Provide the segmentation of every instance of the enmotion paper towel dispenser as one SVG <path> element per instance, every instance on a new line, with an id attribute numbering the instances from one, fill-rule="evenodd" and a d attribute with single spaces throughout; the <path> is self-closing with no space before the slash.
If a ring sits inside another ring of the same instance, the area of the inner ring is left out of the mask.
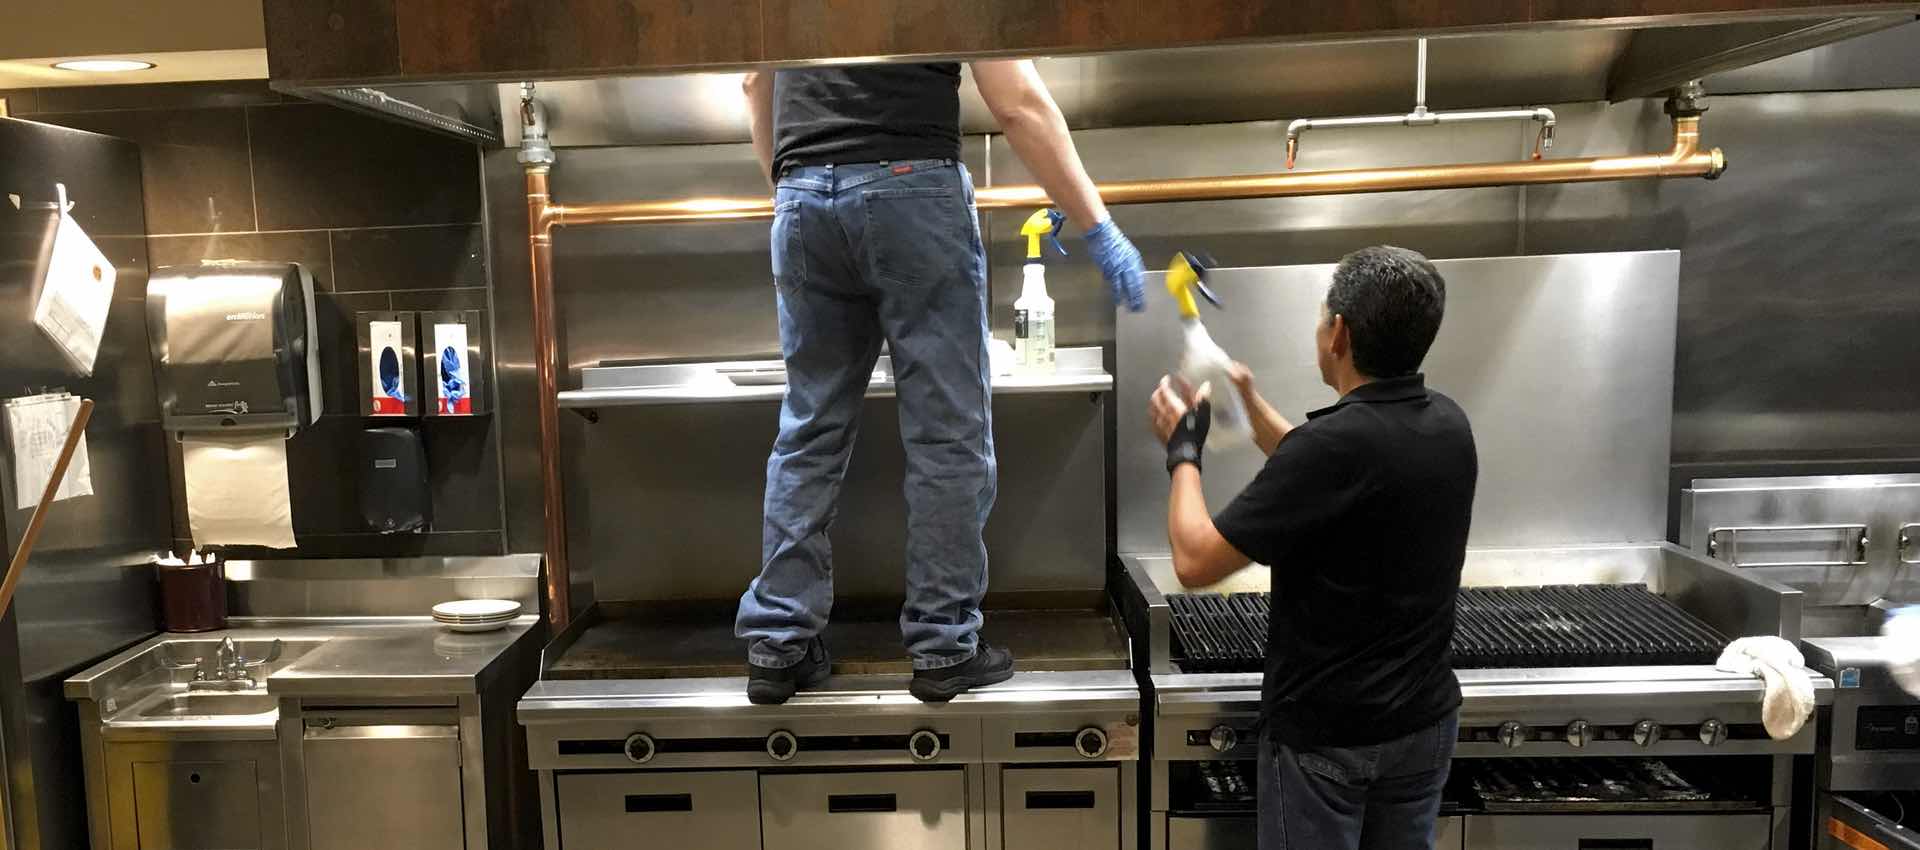
<path id="1" fill-rule="evenodd" d="M 236 430 L 278 430 L 290 433 L 317 421 L 324 408 L 318 351 L 312 276 L 295 263 L 223 261 L 161 268 L 153 273 L 148 286 L 148 323 L 158 374 L 163 428 L 176 433 Z"/>

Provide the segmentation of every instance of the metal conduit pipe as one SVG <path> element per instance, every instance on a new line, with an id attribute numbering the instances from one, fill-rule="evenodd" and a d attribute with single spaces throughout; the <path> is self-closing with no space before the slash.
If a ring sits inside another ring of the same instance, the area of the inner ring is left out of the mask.
<path id="1" fill-rule="evenodd" d="M 1103 200 L 1109 205 L 1228 200 L 1690 177 L 1717 178 L 1727 166 L 1721 149 L 1700 149 L 1700 109 L 1691 98 L 1682 109 L 1673 109 L 1673 146 L 1668 152 L 1626 156 L 1297 172 L 1114 182 L 1098 186 Z M 570 616 L 565 512 L 559 458 L 558 357 L 552 273 L 552 238 L 555 227 L 771 219 L 774 205 L 770 197 L 611 202 L 571 205 L 553 203 L 547 184 L 553 154 L 546 144 L 544 120 L 535 105 L 523 109 L 523 120 L 537 123 L 538 145 L 521 153 L 527 170 L 533 320 L 536 356 L 549 616 L 555 630 L 564 628 Z M 1035 185 L 977 188 L 976 203 L 980 209 L 1035 208 L 1051 203 L 1043 189 Z"/>

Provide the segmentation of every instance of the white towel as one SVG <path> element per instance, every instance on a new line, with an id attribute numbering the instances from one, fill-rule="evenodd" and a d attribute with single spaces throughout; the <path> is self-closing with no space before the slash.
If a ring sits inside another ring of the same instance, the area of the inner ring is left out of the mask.
<path id="1" fill-rule="evenodd" d="M 1803 654 L 1792 644 L 1778 636 L 1738 638 L 1728 645 L 1718 660 L 1715 667 L 1726 672 L 1761 677 L 1765 683 L 1762 711 L 1763 725 L 1774 740 L 1785 740 L 1797 734 L 1812 714 L 1815 704 L 1811 676 L 1805 668 Z"/>
<path id="2" fill-rule="evenodd" d="M 1887 658 L 1889 670 L 1898 685 L 1912 696 L 1920 697 L 1920 606 L 1908 605 L 1893 610 L 1882 626 L 1882 634 L 1885 639 L 1883 648 Z"/>

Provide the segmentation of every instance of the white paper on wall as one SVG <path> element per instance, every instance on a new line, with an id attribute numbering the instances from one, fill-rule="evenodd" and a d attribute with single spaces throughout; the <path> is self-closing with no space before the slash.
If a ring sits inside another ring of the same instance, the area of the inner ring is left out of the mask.
<path id="1" fill-rule="evenodd" d="M 34 507 L 42 496 L 82 400 L 67 393 L 53 393 L 8 400 L 3 404 L 5 426 L 13 467 L 15 498 L 14 508 L 23 510 Z M 56 501 L 93 494 L 87 444 L 83 434 L 56 495 Z"/>

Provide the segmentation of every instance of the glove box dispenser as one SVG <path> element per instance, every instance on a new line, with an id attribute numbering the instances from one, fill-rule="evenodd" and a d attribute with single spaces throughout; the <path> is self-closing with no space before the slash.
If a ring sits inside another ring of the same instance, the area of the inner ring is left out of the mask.
<path id="1" fill-rule="evenodd" d="M 421 372 L 425 386 L 424 415 L 431 417 L 479 416 L 490 413 L 491 389 L 488 385 L 488 373 L 485 312 L 477 311 L 441 311 L 420 313 L 421 353 Z"/>
<path id="2" fill-rule="evenodd" d="M 388 418 L 418 418 L 422 412 L 416 336 L 417 321 L 415 313 L 404 311 L 371 311 L 357 313 L 355 321 L 359 355 L 357 364 L 360 414 L 367 417 Z"/>
<path id="3" fill-rule="evenodd" d="M 313 279 L 298 263 L 207 262 L 196 265 L 170 266 L 154 270 L 148 285 L 148 323 L 155 362 L 159 364 L 158 382 L 163 425 L 168 431 L 281 430 L 290 433 L 317 421 L 324 408 L 315 325 Z"/>

